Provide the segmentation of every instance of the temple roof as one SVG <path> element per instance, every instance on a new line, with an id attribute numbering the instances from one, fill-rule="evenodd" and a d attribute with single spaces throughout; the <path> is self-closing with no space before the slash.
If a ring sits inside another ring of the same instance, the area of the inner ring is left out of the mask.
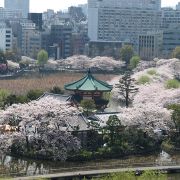
<path id="1" fill-rule="evenodd" d="M 87 74 L 81 79 L 75 82 L 68 84 L 67 84 L 63 87 L 67 90 L 74 91 L 76 90 L 81 91 L 98 91 L 107 92 L 112 90 L 113 86 L 108 84 L 108 83 L 98 80 L 91 74 L 90 69 Z"/>

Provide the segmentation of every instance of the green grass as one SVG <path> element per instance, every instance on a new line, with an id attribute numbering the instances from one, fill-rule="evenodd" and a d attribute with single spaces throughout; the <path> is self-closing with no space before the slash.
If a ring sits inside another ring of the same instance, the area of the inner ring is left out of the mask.
<path id="1" fill-rule="evenodd" d="M 99 178 L 95 180 L 168 180 L 167 174 L 163 174 L 158 171 L 146 171 L 141 175 L 136 177 L 134 172 L 126 172 L 114 174 L 111 174 L 105 177 Z M 91 179 L 94 180 L 96 179 Z M 86 180 L 85 178 L 84 180 Z"/>
<path id="2" fill-rule="evenodd" d="M 150 77 L 146 75 L 143 75 L 139 77 L 137 81 L 138 84 L 143 84 L 150 83 L 151 80 Z"/>
<path id="3" fill-rule="evenodd" d="M 157 75 L 157 71 L 155 69 L 151 69 L 146 72 L 150 75 Z"/>
<path id="4" fill-rule="evenodd" d="M 175 89 L 180 88 L 180 81 L 179 81 L 175 79 L 171 79 L 167 81 L 166 80 L 165 87 L 168 89 Z"/>

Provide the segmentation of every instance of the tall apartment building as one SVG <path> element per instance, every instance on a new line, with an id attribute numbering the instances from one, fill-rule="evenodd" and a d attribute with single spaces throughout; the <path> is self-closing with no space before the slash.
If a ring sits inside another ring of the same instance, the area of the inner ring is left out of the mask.
<path id="1" fill-rule="evenodd" d="M 13 10 L 17 11 L 15 10 L 20 10 L 22 12 L 23 18 L 27 18 L 28 17 L 29 9 L 29 0 L 4 0 L 4 5 L 5 9 Z"/>
<path id="2" fill-rule="evenodd" d="M 56 59 L 62 58 L 66 58 L 70 56 L 71 56 L 71 44 L 72 34 L 72 30 L 71 26 L 67 25 L 52 25 L 51 28 L 51 36 L 50 34 L 51 40 L 51 49 L 49 53 L 51 57 L 52 56 Z M 54 52 L 54 56 L 53 54 Z"/>
<path id="3" fill-rule="evenodd" d="M 5 51 L 3 52 L 8 51 L 12 50 L 12 28 L 8 27 L 6 23 L 2 22 L 0 22 L 0 43 L 1 41 L 0 46 L 0 50 Z"/>
<path id="4" fill-rule="evenodd" d="M 40 51 L 41 47 L 41 36 L 40 32 L 36 30 L 36 28 L 35 23 L 30 22 L 26 21 L 25 22 L 21 22 L 19 26 L 18 42 L 18 46 L 20 50 L 21 48 L 21 54 L 27 56 L 34 58 L 36 58 L 37 57 L 37 53 Z"/>
<path id="5" fill-rule="evenodd" d="M 156 31 L 160 29 L 161 15 L 161 10 L 160 12 L 161 4 L 161 0 L 104 0 L 88 0 L 88 34 L 90 41 L 99 42 L 122 42 L 129 43 L 133 44 L 136 51 L 138 52 L 138 40 L 139 34 L 145 34 L 150 31 Z"/>

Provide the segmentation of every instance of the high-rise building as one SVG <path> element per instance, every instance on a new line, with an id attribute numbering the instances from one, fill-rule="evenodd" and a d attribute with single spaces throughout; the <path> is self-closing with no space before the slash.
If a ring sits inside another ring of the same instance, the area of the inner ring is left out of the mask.
<path id="1" fill-rule="evenodd" d="M 32 21 L 34 24 L 35 22 L 36 28 L 37 30 L 42 31 L 42 27 L 43 23 L 42 18 L 42 13 L 29 13 L 28 15 L 28 19 Z"/>
<path id="2" fill-rule="evenodd" d="M 72 55 L 71 51 L 71 47 L 72 31 L 72 27 L 68 25 L 52 25 L 51 28 L 51 36 L 50 34 L 51 42 L 51 47 L 49 51 L 49 55 L 55 59 L 66 58 Z"/>
<path id="3" fill-rule="evenodd" d="M 18 37 L 18 48 L 21 49 L 21 54 L 27 56 L 34 58 L 38 57 L 37 56 L 37 54 L 41 48 L 41 36 L 40 32 L 35 29 L 35 23 L 31 23 L 33 22 L 26 20 L 21 22 L 20 22 L 19 26 Z"/>
<path id="4" fill-rule="evenodd" d="M 138 39 L 139 35 L 145 34 L 148 32 L 156 31 L 160 29 L 161 15 L 161 0 L 88 0 L 88 34 L 90 41 L 99 42 L 123 42 L 133 44 L 137 53 L 138 51 Z"/>
<path id="5" fill-rule="evenodd" d="M 180 1 L 176 6 L 176 10 L 180 10 Z"/>
<path id="6" fill-rule="evenodd" d="M 22 12 L 23 18 L 27 18 L 28 17 L 29 9 L 29 0 L 4 0 L 4 5 L 5 9 L 14 10 L 21 10 Z"/>
<path id="7" fill-rule="evenodd" d="M 169 28 L 177 28 L 175 27 L 180 26 L 180 10 L 175 10 L 171 8 L 162 8 L 162 14 L 161 23 L 161 27 L 164 31 L 165 30 Z"/>
<path id="8" fill-rule="evenodd" d="M 22 12 L 19 10 L 10 10 L 0 7 L 0 20 L 18 19 L 22 18 Z"/>
<path id="9" fill-rule="evenodd" d="M 88 0 L 88 6 L 89 8 L 102 7 L 100 8 L 104 7 L 111 8 L 109 7 L 118 8 L 124 8 L 129 9 L 134 8 L 139 9 L 156 10 L 160 10 L 161 8 L 161 0 Z"/>
<path id="10" fill-rule="evenodd" d="M 178 11 L 178 5 L 177 5 L 175 10 L 171 8 L 162 8 L 162 15 L 161 24 L 161 28 L 163 31 L 163 44 L 162 53 L 163 57 L 168 58 L 169 58 L 172 56 L 172 52 L 175 48 L 175 47 L 180 45 L 180 7 Z M 180 3 L 179 4 L 180 6 Z"/>
<path id="11" fill-rule="evenodd" d="M 0 22 L 0 39 L 1 41 L 0 46 L 0 50 L 5 51 L 7 51 L 12 50 L 12 28 L 8 27 L 6 23 L 2 22 Z"/>
<path id="12" fill-rule="evenodd" d="M 177 28 L 170 28 L 163 31 L 163 50 L 162 48 L 163 57 L 167 58 L 171 58 L 172 57 L 172 53 L 175 48 L 180 45 L 180 26 L 175 27 Z"/>
<path id="13" fill-rule="evenodd" d="M 81 7 L 83 12 L 87 18 L 88 14 L 88 4 L 79 4 L 78 7 Z"/>
<path id="14" fill-rule="evenodd" d="M 162 52 L 163 37 L 163 33 L 162 31 L 159 31 L 155 32 L 148 32 L 147 34 L 143 35 L 139 35 L 138 41 L 139 39 L 138 46 L 138 53 L 140 57 L 144 60 L 151 60 L 155 58 L 156 57 L 160 57 Z"/>

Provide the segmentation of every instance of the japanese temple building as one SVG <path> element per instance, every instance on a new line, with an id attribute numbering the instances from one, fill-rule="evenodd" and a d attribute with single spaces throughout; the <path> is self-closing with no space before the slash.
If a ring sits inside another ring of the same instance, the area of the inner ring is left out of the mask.
<path id="1" fill-rule="evenodd" d="M 69 83 L 71 84 L 66 84 L 64 87 L 64 89 L 69 91 L 73 91 L 75 97 L 79 97 L 81 100 L 84 99 L 92 99 L 97 100 L 102 98 L 104 92 L 111 92 L 111 91 L 113 87 L 114 86 L 110 85 L 107 83 L 97 79 L 93 76 L 90 70 L 89 70 L 87 74 L 81 79 L 75 82 Z"/>

